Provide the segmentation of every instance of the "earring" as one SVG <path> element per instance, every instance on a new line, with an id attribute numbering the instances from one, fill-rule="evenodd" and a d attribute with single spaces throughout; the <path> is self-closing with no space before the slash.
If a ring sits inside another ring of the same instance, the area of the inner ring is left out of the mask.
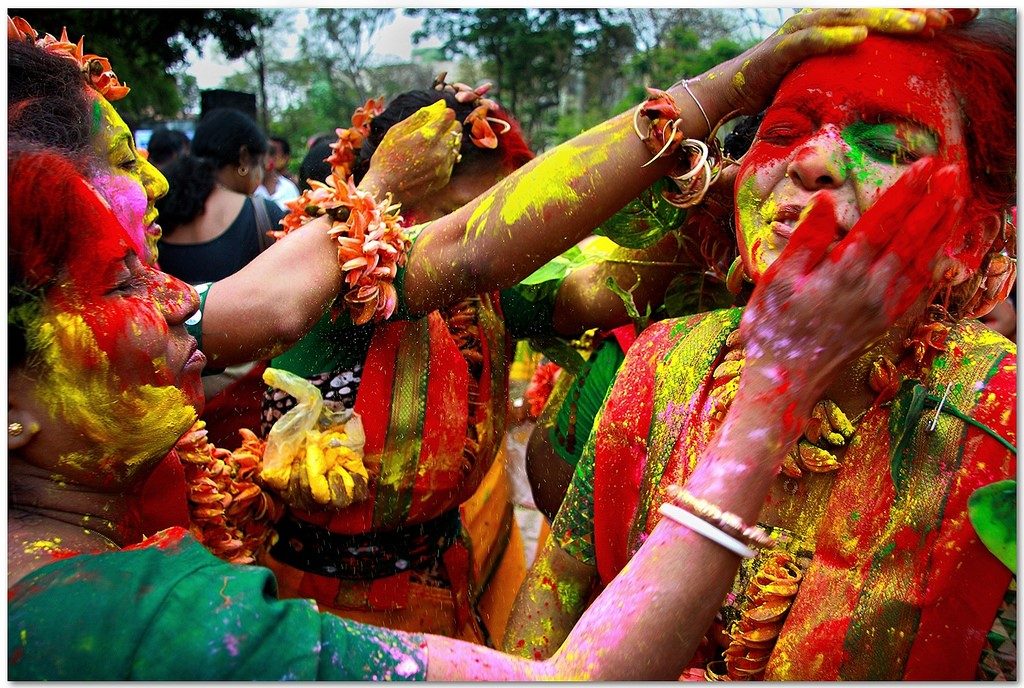
<path id="1" fill-rule="evenodd" d="M 14 437 L 21 435 L 24 429 L 22 423 L 18 422 L 10 422 L 8 428 L 9 436 Z"/>
<path id="2" fill-rule="evenodd" d="M 237 173 L 241 176 L 243 177 L 247 176 L 249 172 L 248 168 L 243 166 L 239 166 L 237 169 Z"/>
<path id="3" fill-rule="evenodd" d="M 741 257 L 737 256 L 729 267 L 726 278 L 726 287 L 731 294 L 737 295 L 741 292 L 744 281 L 749 282 L 751 281 L 747 274 Z"/>

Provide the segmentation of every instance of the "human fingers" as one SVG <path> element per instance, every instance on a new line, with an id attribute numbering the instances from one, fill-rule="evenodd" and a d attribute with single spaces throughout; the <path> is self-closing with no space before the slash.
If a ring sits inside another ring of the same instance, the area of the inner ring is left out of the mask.
<path id="1" fill-rule="evenodd" d="M 855 246 L 868 248 L 869 256 L 877 255 L 889 242 L 893 235 L 898 233 L 907 216 L 927 191 L 929 180 L 940 165 L 934 157 L 927 157 L 914 163 L 861 217 L 831 253 L 832 262 L 839 262 L 847 250 Z"/>
<path id="2" fill-rule="evenodd" d="M 921 292 L 935 284 L 935 267 L 940 257 L 963 243 L 965 224 L 960 221 L 962 209 L 966 201 L 961 189 L 963 174 L 951 165 L 939 171 L 933 181 L 931 193 L 933 201 L 923 203 L 923 207 L 908 218 L 908 222 L 913 229 L 907 238 L 899 241 L 900 251 L 893 251 L 903 268 L 904 273 L 914 286 L 901 295 L 897 294 L 897 298 L 893 308 L 894 312 L 901 313 L 914 301 Z"/>
<path id="3" fill-rule="evenodd" d="M 891 232 L 889 239 L 876 254 L 875 265 L 869 269 L 869 279 L 873 279 L 874 273 L 891 271 L 899 277 L 875 288 L 884 289 L 890 319 L 894 319 L 903 313 L 933 281 L 933 267 L 938 257 L 947 246 L 955 229 L 961 225 L 958 221 L 964 198 L 958 191 L 960 183 L 960 173 L 954 166 L 946 166 L 930 177 L 927 189 L 918 202 L 914 204 L 897 229 Z"/>
<path id="4" fill-rule="evenodd" d="M 828 194 L 819 193 L 813 196 L 809 205 L 805 208 L 789 241 L 777 260 L 766 271 L 763 281 L 770 282 L 780 271 L 807 274 L 823 259 L 837 235 L 837 224 L 834 199 Z"/>
<path id="5" fill-rule="evenodd" d="M 444 100 L 438 100 L 430 105 L 422 107 L 404 120 L 393 127 L 389 134 L 393 131 L 400 133 L 408 133 L 419 131 L 427 136 L 438 135 L 444 132 L 455 119 L 454 109 L 448 108 Z"/>
<path id="6" fill-rule="evenodd" d="M 942 16 L 938 14 L 929 15 L 922 9 L 880 8 L 823 8 L 807 12 L 801 12 L 789 18 L 781 29 L 781 33 L 795 33 L 805 29 L 827 27 L 862 27 L 874 31 L 900 34 L 920 32 L 929 26 L 929 21 L 938 23 Z"/>

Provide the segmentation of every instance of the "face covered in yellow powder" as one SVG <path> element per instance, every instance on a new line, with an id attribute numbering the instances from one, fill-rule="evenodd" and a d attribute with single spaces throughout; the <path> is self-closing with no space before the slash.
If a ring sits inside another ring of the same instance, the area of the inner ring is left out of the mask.
<path id="1" fill-rule="evenodd" d="M 99 197 L 84 184 L 80 184 L 81 200 L 68 222 L 78 228 L 71 232 L 70 260 L 59 270 L 56 284 L 47 291 L 39 315 L 27 329 L 35 398 L 49 418 L 57 455 L 46 459 L 47 468 L 63 478 L 100 489 L 117 489 L 131 483 L 165 455 L 196 418 L 204 403 L 200 375 L 206 360 L 183 325 L 198 307 L 197 295 L 190 286 L 143 263 L 128 236 Z"/>
<path id="2" fill-rule="evenodd" d="M 109 163 L 109 168 L 101 170 L 93 175 L 92 182 L 100 193 L 108 202 L 137 247 L 143 260 L 151 265 L 157 261 L 157 243 L 162 233 L 156 221 L 158 213 L 154 203 L 168 192 L 168 183 L 160 171 L 139 154 L 130 130 L 111 104 L 90 87 L 88 91 L 93 103 L 93 141 L 97 154 Z"/>

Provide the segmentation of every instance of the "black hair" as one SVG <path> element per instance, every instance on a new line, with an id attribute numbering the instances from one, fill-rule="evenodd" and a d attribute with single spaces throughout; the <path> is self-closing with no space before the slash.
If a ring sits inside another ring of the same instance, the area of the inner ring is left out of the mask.
<path id="1" fill-rule="evenodd" d="M 219 108 L 209 112 L 200 120 L 191 143 L 191 151 L 175 160 L 164 172 L 169 184 L 169 194 L 156 202 L 164 235 L 169 235 L 180 225 L 190 222 L 204 211 L 206 201 L 216 186 L 216 174 L 221 168 L 240 165 L 240 149 L 244 147 L 253 157 L 267 153 L 267 139 L 253 120 L 241 111 L 230 108 Z"/>
<path id="2" fill-rule="evenodd" d="M 78 69 L 70 60 L 49 53 L 24 41 L 8 40 L 8 116 L 9 136 L 17 137 L 23 141 L 54 149 L 81 162 L 92 153 L 91 141 L 93 104 L 87 95 L 86 86 Z"/>
<path id="3" fill-rule="evenodd" d="M 155 166 L 160 167 L 172 161 L 179 155 L 187 152 L 190 147 L 190 140 L 184 132 L 166 127 L 160 127 L 153 132 L 147 145 L 148 159 Z"/>
<path id="4" fill-rule="evenodd" d="M 231 108 L 217 108 L 204 115 L 197 127 L 192 141 L 191 152 L 193 156 L 209 159 L 216 169 L 228 166 L 237 166 L 240 162 L 239 153 L 243 145 L 251 156 L 259 156 L 268 152 L 267 138 L 252 119 L 242 111 Z"/>
<path id="5" fill-rule="evenodd" d="M 269 141 L 279 144 L 282 154 L 286 156 L 291 156 L 291 148 L 289 142 L 285 138 L 277 136 L 269 136 Z"/>
<path id="6" fill-rule="evenodd" d="M 730 158 L 739 159 L 749 149 L 764 117 L 765 112 L 763 111 L 758 114 L 741 117 L 731 132 L 724 137 L 723 144 L 723 150 Z"/>
<path id="7" fill-rule="evenodd" d="M 460 103 L 452 92 L 423 89 L 405 92 L 395 97 L 388 105 L 386 109 L 371 121 L 369 135 L 356 155 L 352 171 L 357 184 L 369 169 L 371 157 L 390 128 L 407 118 L 423 107 L 428 106 L 440 100 L 444 100 L 447 106 L 455 111 L 455 118 L 462 123 L 476 107 L 473 103 Z M 462 164 L 472 164 L 476 159 L 493 160 L 498 164 L 502 159 L 501 149 L 483 149 L 473 144 L 467 130 L 463 135 L 460 151 L 462 158 Z"/>
<path id="8" fill-rule="evenodd" d="M 310 188 L 307 180 L 312 179 L 321 183 L 331 175 L 331 167 L 325 160 L 333 153 L 330 147 L 335 137 L 320 137 L 308 151 L 302 161 L 299 168 L 299 184 L 300 192 Z"/>

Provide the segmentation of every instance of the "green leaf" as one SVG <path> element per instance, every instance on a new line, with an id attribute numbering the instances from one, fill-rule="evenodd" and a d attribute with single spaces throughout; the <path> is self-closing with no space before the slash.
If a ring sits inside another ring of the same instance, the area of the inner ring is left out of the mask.
<path id="1" fill-rule="evenodd" d="M 546 281 L 562 279 L 573 270 L 583 266 L 589 262 L 587 257 L 580 248 L 575 246 L 546 263 L 519 283 L 525 285 L 532 285 L 541 283 Z"/>
<path id="2" fill-rule="evenodd" d="M 605 281 L 605 286 L 618 296 L 622 300 L 628 315 L 633 321 L 638 331 L 645 329 L 649 323 L 651 314 L 651 305 L 647 304 L 646 312 L 643 316 L 639 313 L 632 295 L 632 291 L 638 287 L 640 283 L 635 283 L 633 287 L 628 291 L 623 289 L 617 282 L 614 277 L 608 276 Z"/>
<path id="3" fill-rule="evenodd" d="M 685 211 L 667 202 L 661 192 L 670 182 L 662 177 L 594 231 L 597 235 L 606 236 L 622 247 L 636 249 L 646 248 L 656 243 L 667 233 L 681 226 L 686 216 Z"/>
<path id="4" fill-rule="evenodd" d="M 532 349 L 541 353 L 549 360 L 553 362 L 570 374 L 577 375 L 583 368 L 585 361 L 580 353 L 567 340 L 554 336 L 541 336 L 527 340 Z"/>
<path id="5" fill-rule="evenodd" d="M 724 283 L 710 276 L 700 268 L 680 270 L 666 289 L 663 306 L 666 317 L 674 318 L 729 307 L 734 304 L 735 298 L 725 287 Z"/>
<path id="6" fill-rule="evenodd" d="M 968 513 L 970 521 L 981 541 L 1000 561 L 1016 575 L 1016 481 L 1011 479 L 992 483 L 975 490 L 968 500 Z"/>
<path id="7" fill-rule="evenodd" d="M 891 475 L 897 495 L 903 494 L 908 487 L 914 454 L 910 451 L 921 422 L 928 390 L 915 379 L 906 379 L 902 383 L 893 403 L 890 419 L 890 431 L 895 440 L 891 453 L 890 466 Z"/>

